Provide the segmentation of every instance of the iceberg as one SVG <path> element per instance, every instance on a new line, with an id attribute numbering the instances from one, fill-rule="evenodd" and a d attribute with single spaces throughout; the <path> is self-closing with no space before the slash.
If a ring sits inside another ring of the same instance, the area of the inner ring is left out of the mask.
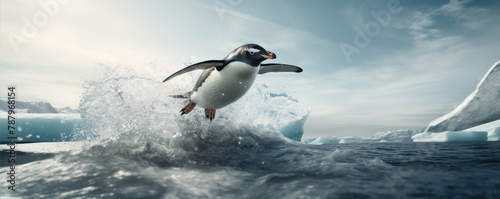
<path id="1" fill-rule="evenodd" d="M 498 127 L 493 130 L 494 131 L 488 132 L 488 141 L 500 141 L 500 127 Z"/>
<path id="2" fill-rule="evenodd" d="M 412 137 L 413 141 L 416 142 L 445 142 L 468 141 L 487 141 L 488 139 L 488 133 L 484 131 L 447 131 L 445 132 L 441 132 L 437 133 L 433 132 L 424 132 L 416 135 Z"/>
<path id="3" fill-rule="evenodd" d="M 366 138 L 354 137 L 346 137 L 342 138 L 339 142 L 339 144 L 356 143 L 366 142 L 368 141 L 369 143 L 369 140 L 365 139 Z"/>
<path id="4" fill-rule="evenodd" d="M 313 141 L 308 143 L 308 144 L 317 145 L 329 144 L 330 142 L 324 138 L 323 137 L 319 137 L 317 138 Z"/>
<path id="5" fill-rule="evenodd" d="M 423 132 L 423 130 L 396 130 L 398 131 L 394 131 L 380 132 L 375 134 L 368 139 L 372 142 L 412 142 L 412 136 L 413 136 L 419 133 Z"/>
<path id="6" fill-rule="evenodd" d="M 310 108 L 302 105 L 295 99 L 289 96 L 285 93 L 277 93 L 269 92 L 266 85 L 255 85 L 257 93 L 250 94 L 248 99 L 260 98 L 259 95 L 264 97 L 264 99 L 259 101 L 264 101 L 265 103 L 254 105 L 257 110 L 254 122 L 258 125 L 264 125 L 273 130 L 278 131 L 286 137 L 293 140 L 300 142 L 303 135 L 303 127 L 306 121 L 307 117 L 311 110 Z M 253 103 L 248 101 L 245 103 Z"/>
<path id="7" fill-rule="evenodd" d="M 340 144 L 351 143 L 351 139 L 341 139 L 339 142 Z"/>
<path id="8" fill-rule="evenodd" d="M 320 136 L 318 137 L 306 137 L 301 140 L 302 143 L 307 144 L 315 145 L 332 144 L 338 144 L 341 138 L 335 137 L 324 136 Z"/>
<path id="9" fill-rule="evenodd" d="M 462 131 L 466 129 L 500 119 L 500 61 L 494 64 L 485 75 L 479 83 L 474 91 L 457 107 L 449 113 L 432 121 L 428 126 L 426 130 L 428 132 L 458 131 Z"/>
<path id="10" fill-rule="evenodd" d="M 467 129 L 465 130 L 468 131 L 484 131 L 488 132 L 488 141 L 500 141 L 500 120 L 496 120 L 496 121 L 491 122 L 477 126 Z"/>

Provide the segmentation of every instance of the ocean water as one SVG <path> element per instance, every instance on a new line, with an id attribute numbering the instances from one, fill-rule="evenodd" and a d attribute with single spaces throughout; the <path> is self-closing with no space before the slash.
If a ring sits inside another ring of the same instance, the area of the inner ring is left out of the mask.
<path id="1" fill-rule="evenodd" d="M 2 197 L 23 198 L 350 198 L 500 198 L 500 142 L 411 143 L 389 143 L 309 145 L 288 140 L 278 134 L 260 135 L 249 132 L 243 133 L 227 137 L 217 133 L 204 137 L 196 133 L 166 141 L 138 140 L 128 136 L 120 141 L 102 144 L 78 142 L 58 143 L 40 143 L 20 144 L 17 159 L 16 193 L 7 189 L 8 184 L 4 182 L 0 193 Z M 3 160 L 0 173 L 8 173 Z M 8 150 L 2 149 L 1 154 L 7 154 Z"/>
<path id="2" fill-rule="evenodd" d="M 139 73 L 123 67 L 106 67 L 101 77 L 86 82 L 79 107 L 79 112 L 84 121 L 71 136 L 71 142 L 29 143 L 16 145 L 16 192 L 8 190 L 8 154 L 7 145 L 1 144 L 0 171 L 4 177 L 0 186 L 0 198 L 218 198 L 343 198 L 347 199 L 370 198 L 500 198 L 500 142 L 412 143 L 364 143 L 312 145 L 287 139 L 284 134 L 300 135 L 310 109 L 284 93 L 274 94 L 268 91 L 266 86 L 257 84 L 240 100 L 224 108 L 218 110 L 214 122 L 205 119 L 201 108 L 197 108 L 191 113 L 181 116 L 179 112 L 186 102 L 168 96 L 188 91 L 191 86 L 185 83 L 196 81 L 196 74 L 186 74 L 169 84 L 160 83 L 170 71 L 161 71 L 158 66 L 145 73 Z M 31 126 L 23 128 L 20 134 L 36 128 Z M 54 135 L 61 134 L 60 130 L 52 129 Z"/>

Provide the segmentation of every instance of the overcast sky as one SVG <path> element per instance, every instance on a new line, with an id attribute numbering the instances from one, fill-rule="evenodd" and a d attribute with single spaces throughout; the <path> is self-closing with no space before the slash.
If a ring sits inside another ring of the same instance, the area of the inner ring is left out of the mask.
<path id="1" fill-rule="evenodd" d="M 293 91 L 291 95 L 312 109 L 305 128 L 305 136 L 368 136 L 379 131 L 423 128 L 434 119 L 450 111 L 468 96 L 493 63 L 500 60 L 500 22 L 500 1 L 393 1 L 389 0 L 371 1 L 251 1 L 247 0 L 177 1 L 72 0 L 58 1 L 54 0 L 26 1 L 0 0 L 0 88 L 6 89 L 8 85 L 17 85 L 21 101 L 47 101 L 57 107 L 70 106 L 77 109 L 84 81 L 95 75 L 98 63 L 118 63 L 136 68 L 150 67 L 158 59 L 168 59 L 177 64 L 194 55 L 199 60 L 223 58 L 236 47 L 248 43 L 256 43 L 277 54 L 276 62 L 298 65 L 305 70 L 300 74 L 275 74 L 259 76 L 256 82 L 269 84 L 271 89 Z"/>

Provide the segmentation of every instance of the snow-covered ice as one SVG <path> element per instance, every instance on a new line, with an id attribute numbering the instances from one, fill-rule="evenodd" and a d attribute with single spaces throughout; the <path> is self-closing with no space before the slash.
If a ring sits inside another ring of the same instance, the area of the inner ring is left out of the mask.
<path id="1" fill-rule="evenodd" d="M 494 64 L 488 71 L 479 83 L 474 91 L 457 107 L 451 112 L 431 122 L 428 126 L 425 133 L 418 134 L 411 138 L 416 142 L 434 142 L 457 141 L 498 141 L 500 136 L 500 61 Z"/>
<path id="2" fill-rule="evenodd" d="M 431 132 L 424 132 L 416 135 L 412 137 L 413 141 L 416 142 L 444 142 L 467 141 L 487 141 L 488 139 L 488 133 L 484 131 L 448 131 L 444 132 L 435 133 Z"/>
<path id="3" fill-rule="evenodd" d="M 362 138 L 358 137 L 346 137 L 342 138 L 339 142 L 340 144 L 353 143 L 358 143 L 368 141 L 369 143 L 369 139 Z"/>
<path id="4" fill-rule="evenodd" d="M 319 137 L 317 138 L 313 141 L 308 144 L 318 145 L 329 144 L 330 142 L 323 137 Z"/>
<path id="5" fill-rule="evenodd" d="M 422 130 L 396 130 L 398 131 L 394 131 L 380 132 L 375 134 L 369 138 L 370 141 L 375 142 L 412 142 L 412 136 L 422 132 Z"/>
<path id="6" fill-rule="evenodd" d="M 488 141 L 500 141 L 500 120 L 496 120 L 496 121 L 491 122 L 477 126 L 467 129 L 465 130 L 468 131 L 484 131 L 488 132 Z"/>
<path id="7" fill-rule="evenodd" d="M 486 123 L 500 119 L 500 61 L 493 64 L 493 65 L 478 84 L 476 89 L 457 107 L 451 112 L 443 116 L 438 118 L 430 123 L 425 131 L 432 132 L 455 131 L 460 131 Z"/>

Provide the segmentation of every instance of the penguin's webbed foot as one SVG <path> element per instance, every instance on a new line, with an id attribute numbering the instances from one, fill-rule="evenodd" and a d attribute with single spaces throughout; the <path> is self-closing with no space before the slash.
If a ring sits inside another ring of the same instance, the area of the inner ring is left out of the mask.
<path id="1" fill-rule="evenodd" d="M 196 105 L 196 103 L 190 102 L 179 112 L 181 112 L 181 116 L 182 115 L 186 114 L 192 111 Z"/>
<path id="2" fill-rule="evenodd" d="M 214 119 L 216 111 L 215 109 L 205 109 L 205 114 L 206 118 L 209 118 L 211 122 L 213 119 Z"/>

